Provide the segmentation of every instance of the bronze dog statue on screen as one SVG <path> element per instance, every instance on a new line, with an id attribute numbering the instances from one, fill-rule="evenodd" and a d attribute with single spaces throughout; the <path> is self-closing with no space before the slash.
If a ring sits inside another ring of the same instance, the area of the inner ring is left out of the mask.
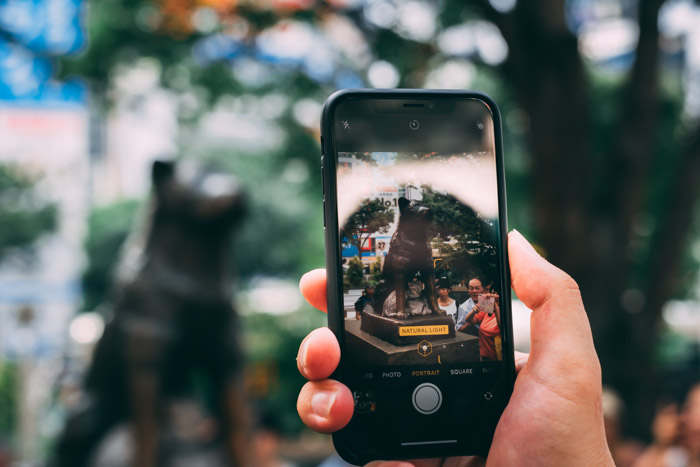
<path id="1" fill-rule="evenodd" d="M 429 240 L 429 229 L 432 219 L 430 209 L 418 200 L 411 200 L 401 197 L 398 201 L 400 215 L 397 229 L 392 237 L 382 270 L 381 279 L 375 294 L 374 308 L 377 314 L 404 319 L 412 315 L 422 315 L 429 314 L 446 315 L 438 306 L 431 247 Z M 418 274 L 422 283 L 422 299 L 417 299 L 420 292 L 413 280 Z"/>
<path id="2" fill-rule="evenodd" d="M 233 177 L 199 171 L 181 171 L 173 162 L 155 162 L 152 169 L 153 205 L 142 247 L 134 254 L 127 249 L 123 262 L 131 269 L 118 282 L 112 301 L 113 316 L 97 346 L 85 384 L 86 402 L 80 410 L 69 418 L 50 465 L 58 467 L 81 467 L 94 465 L 98 444 L 117 425 L 127 421 L 133 440 L 130 466 L 151 467 L 166 464 L 163 436 L 165 401 L 193 394 L 192 381 L 197 377 L 203 382 L 207 398 L 214 402 L 212 412 L 217 419 L 217 443 L 225 447 L 225 457 L 233 465 L 248 465 L 246 435 L 249 430 L 241 383 L 242 357 L 236 336 L 237 319 L 232 304 L 228 263 L 232 231 L 243 216 L 244 205 L 242 192 Z"/>

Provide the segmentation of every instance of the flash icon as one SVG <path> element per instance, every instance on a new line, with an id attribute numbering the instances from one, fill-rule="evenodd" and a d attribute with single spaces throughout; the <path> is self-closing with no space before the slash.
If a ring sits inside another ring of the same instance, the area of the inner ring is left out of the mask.
<path id="1" fill-rule="evenodd" d="M 349 122 L 345 120 L 343 120 L 342 123 L 345 130 L 351 129 Z"/>

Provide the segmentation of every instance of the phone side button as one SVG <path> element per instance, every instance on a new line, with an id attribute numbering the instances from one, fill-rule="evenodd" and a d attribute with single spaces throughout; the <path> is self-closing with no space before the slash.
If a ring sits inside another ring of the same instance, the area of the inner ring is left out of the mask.
<path id="1" fill-rule="evenodd" d="M 431 383 L 423 383 L 416 387 L 412 395 L 412 402 L 414 407 L 419 413 L 427 415 L 435 413 L 441 407 L 442 401 L 442 393 L 438 387 Z"/>
<path id="2" fill-rule="evenodd" d="M 322 160 L 321 167 L 321 172 L 322 178 L 321 176 L 322 184 L 322 192 L 325 197 L 325 184 L 326 186 L 325 177 L 324 158 L 323 156 L 321 159 Z"/>

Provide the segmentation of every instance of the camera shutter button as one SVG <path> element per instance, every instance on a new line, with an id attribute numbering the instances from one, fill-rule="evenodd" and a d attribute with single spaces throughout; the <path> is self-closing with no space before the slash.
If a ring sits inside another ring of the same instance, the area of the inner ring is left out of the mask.
<path id="1" fill-rule="evenodd" d="M 442 401 L 442 395 L 440 389 L 432 383 L 423 383 L 416 387 L 412 396 L 412 402 L 414 407 L 419 413 L 427 415 L 434 413 L 441 407 Z"/>

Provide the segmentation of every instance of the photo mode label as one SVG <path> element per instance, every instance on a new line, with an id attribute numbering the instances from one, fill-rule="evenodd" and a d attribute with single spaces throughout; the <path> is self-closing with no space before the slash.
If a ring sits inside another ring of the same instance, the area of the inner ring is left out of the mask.
<path id="1" fill-rule="evenodd" d="M 424 326 L 399 326 L 399 335 L 402 336 L 433 335 L 449 335 L 449 325 L 426 325 Z"/>

